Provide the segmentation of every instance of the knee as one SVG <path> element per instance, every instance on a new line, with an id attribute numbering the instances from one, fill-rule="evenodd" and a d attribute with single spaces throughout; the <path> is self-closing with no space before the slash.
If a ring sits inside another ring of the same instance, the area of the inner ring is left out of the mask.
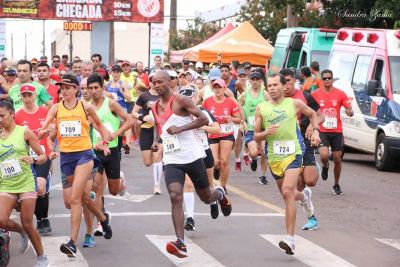
<path id="1" fill-rule="evenodd" d="M 23 229 L 24 229 L 25 232 L 31 232 L 29 231 L 33 230 L 33 225 L 32 220 L 21 220 L 21 224 Z"/>
<path id="2" fill-rule="evenodd" d="M 341 155 L 337 155 L 336 157 L 336 154 L 333 158 L 334 164 L 336 165 L 341 164 L 342 158 L 341 160 Z"/>
<path id="3" fill-rule="evenodd" d="M 219 160 L 219 163 L 220 167 L 224 168 L 227 167 L 228 167 L 228 161 L 224 159 L 220 159 L 222 160 Z"/>
<path id="4" fill-rule="evenodd" d="M 289 188 L 282 188 L 282 195 L 285 200 L 288 200 L 292 198 L 294 199 L 295 193 L 294 195 L 294 190 Z"/>
<path id="5" fill-rule="evenodd" d="M 257 150 L 253 151 L 250 151 L 249 149 L 249 157 L 253 159 L 255 159 L 258 155 L 258 151 Z"/>
<path id="6" fill-rule="evenodd" d="M 70 201 L 66 201 L 65 199 L 64 204 L 67 209 L 71 209 L 71 205 Z"/>
<path id="7" fill-rule="evenodd" d="M 0 218 L 0 228 L 2 229 L 6 229 L 7 227 L 8 219 L 4 218 Z"/>
<path id="8" fill-rule="evenodd" d="M 208 195 L 203 195 L 199 196 L 200 200 L 204 203 L 206 204 L 210 204 L 211 202 L 211 194 L 206 194 Z"/>
<path id="9" fill-rule="evenodd" d="M 181 204 L 183 200 L 183 195 L 179 193 L 175 192 L 170 192 L 169 195 L 170 195 L 171 203 L 174 204 Z"/>
<path id="10" fill-rule="evenodd" d="M 46 188 L 44 187 L 39 187 L 37 191 L 38 198 L 39 197 L 43 197 L 46 193 Z"/>
<path id="11" fill-rule="evenodd" d="M 144 163 L 146 167 L 149 167 L 154 163 L 150 162 L 144 162 Z"/>
<path id="12" fill-rule="evenodd" d="M 82 203 L 82 201 L 80 197 L 71 196 L 70 205 L 72 206 L 81 205 Z"/>
<path id="13" fill-rule="evenodd" d="M 316 184 L 316 179 L 314 179 L 312 180 L 306 181 L 306 185 L 309 187 L 314 187 Z"/>
<path id="14" fill-rule="evenodd" d="M 118 195 L 120 191 L 119 188 L 111 187 L 109 187 L 109 193 L 114 196 Z"/>

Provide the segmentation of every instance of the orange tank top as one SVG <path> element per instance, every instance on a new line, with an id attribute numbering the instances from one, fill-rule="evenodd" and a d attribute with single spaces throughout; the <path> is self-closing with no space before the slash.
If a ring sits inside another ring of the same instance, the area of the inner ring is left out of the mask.
<path id="1" fill-rule="evenodd" d="M 88 120 L 87 115 L 84 109 L 83 104 L 79 99 L 76 105 L 73 109 L 67 109 L 64 105 L 64 100 L 59 104 L 57 112 L 58 140 L 61 153 L 62 152 L 75 152 L 84 151 L 92 148 L 91 145 L 89 130 L 90 129 Z"/>

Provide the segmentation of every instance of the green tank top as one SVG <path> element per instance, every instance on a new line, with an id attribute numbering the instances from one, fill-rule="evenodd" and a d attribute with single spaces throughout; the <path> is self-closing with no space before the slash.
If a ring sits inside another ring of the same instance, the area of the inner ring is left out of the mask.
<path id="1" fill-rule="evenodd" d="M 291 98 L 284 98 L 284 100 L 278 104 L 274 105 L 268 102 L 264 102 L 259 105 L 260 112 L 263 120 L 263 126 L 265 130 L 271 125 L 280 125 L 276 133 L 267 137 L 266 139 L 268 144 L 268 161 L 271 163 L 280 161 L 291 154 L 301 155 L 302 153 L 301 147 L 299 141 L 299 136 L 300 132 L 297 123 L 297 116 L 294 104 L 294 100 Z"/>
<path id="2" fill-rule="evenodd" d="M 243 108 L 244 110 L 247 127 L 249 131 L 254 131 L 255 117 L 255 111 L 258 104 L 263 102 L 264 100 L 265 102 L 264 93 L 261 87 L 259 93 L 259 95 L 255 98 L 254 99 L 251 95 L 251 89 L 247 89 L 245 92 L 245 103 Z"/>
<path id="3" fill-rule="evenodd" d="M 16 126 L 12 133 L 5 139 L 0 138 L 0 184 L 0 192 L 15 193 L 35 192 L 35 182 L 31 165 L 20 160 L 24 156 L 29 156 L 29 149 L 24 139 L 24 135 L 25 127 L 17 125 Z"/>
<path id="4" fill-rule="evenodd" d="M 120 125 L 120 119 L 112 113 L 109 107 L 109 98 L 105 97 L 102 105 L 96 112 L 102 123 L 105 127 L 106 129 L 112 133 L 116 132 L 119 129 Z M 94 128 L 92 132 L 91 133 L 93 145 L 96 144 L 102 140 L 100 133 L 95 129 Z M 109 144 L 109 148 L 113 148 L 118 146 L 118 139 L 116 136 Z"/>

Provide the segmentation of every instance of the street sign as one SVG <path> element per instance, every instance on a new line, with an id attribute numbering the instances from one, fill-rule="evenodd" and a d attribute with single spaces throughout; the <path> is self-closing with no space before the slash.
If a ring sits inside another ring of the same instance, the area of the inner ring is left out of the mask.
<path id="1" fill-rule="evenodd" d="M 92 31 L 92 23 L 90 22 L 64 22 L 64 30 L 67 31 Z"/>

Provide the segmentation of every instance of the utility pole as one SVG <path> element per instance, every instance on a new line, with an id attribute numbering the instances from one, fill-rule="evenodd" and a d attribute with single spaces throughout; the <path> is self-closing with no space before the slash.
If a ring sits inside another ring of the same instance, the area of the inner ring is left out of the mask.
<path id="1" fill-rule="evenodd" d="M 295 10 L 295 5 L 291 4 L 288 4 L 287 7 L 287 26 L 288 28 L 293 27 L 297 27 L 298 25 L 298 19 L 297 14 Z"/>
<path id="2" fill-rule="evenodd" d="M 72 31 L 69 31 L 69 58 L 72 59 L 73 48 L 72 37 Z"/>
<path id="3" fill-rule="evenodd" d="M 171 0 L 170 11 L 170 24 L 169 33 L 172 34 L 176 33 L 177 31 L 177 0 Z"/>
<path id="4" fill-rule="evenodd" d="M 45 47 L 45 20 L 43 20 L 42 23 L 42 30 L 43 28 L 42 35 L 42 55 L 45 55 L 46 54 Z"/>
<path id="5" fill-rule="evenodd" d="M 24 39 L 25 49 L 25 54 L 24 58 L 27 59 L 27 36 L 25 31 L 24 35 Z"/>
<path id="6" fill-rule="evenodd" d="M 13 39 L 14 41 L 13 37 L 13 33 L 11 33 L 11 58 L 14 59 L 14 42 Z"/>
<path id="7" fill-rule="evenodd" d="M 109 45 L 109 64 L 114 64 L 115 58 L 115 44 L 114 35 L 115 37 L 114 30 L 114 22 L 110 22 L 110 28 Z"/>

